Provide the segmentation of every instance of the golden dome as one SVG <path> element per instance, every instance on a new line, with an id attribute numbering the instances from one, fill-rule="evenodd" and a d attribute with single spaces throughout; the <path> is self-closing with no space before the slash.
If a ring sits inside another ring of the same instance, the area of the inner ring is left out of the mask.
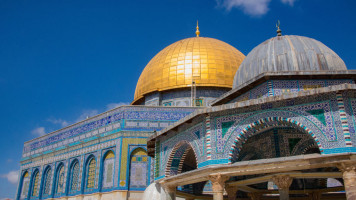
<path id="1" fill-rule="evenodd" d="M 190 87 L 194 80 L 197 86 L 207 86 L 232 88 L 233 81 L 235 73 L 245 57 L 242 53 L 232 46 L 226 43 L 216 39 L 203 37 L 194 37 L 181 40 L 174 43 L 165 48 L 156 55 L 147 65 L 141 74 L 136 87 L 133 104 L 142 98 L 146 94 L 156 91 L 161 91 L 178 88 Z"/>

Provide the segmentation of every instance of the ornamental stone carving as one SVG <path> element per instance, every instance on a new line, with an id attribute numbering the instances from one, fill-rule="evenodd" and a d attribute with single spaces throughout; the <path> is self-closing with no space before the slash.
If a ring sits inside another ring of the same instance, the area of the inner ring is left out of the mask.
<path id="1" fill-rule="evenodd" d="M 278 186 L 279 190 L 288 190 L 293 180 L 293 178 L 288 175 L 277 175 L 272 178 L 272 181 Z"/>
<path id="2" fill-rule="evenodd" d="M 216 174 L 218 175 L 211 175 L 210 174 L 209 179 L 212 183 L 212 190 L 215 191 L 223 192 L 224 188 L 225 182 L 226 181 L 230 178 L 226 176 L 222 176 L 221 174 Z"/>

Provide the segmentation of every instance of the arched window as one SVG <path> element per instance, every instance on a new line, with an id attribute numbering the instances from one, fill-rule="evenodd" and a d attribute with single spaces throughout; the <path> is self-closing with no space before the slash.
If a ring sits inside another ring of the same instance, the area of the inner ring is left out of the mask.
<path id="1" fill-rule="evenodd" d="M 22 186 L 20 195 L 20 199 L 26 199 L 28 194 L 29 184 L 29 173 L 26 171 L 23 175 L 22 182 Z"/>
<path id="2" fill-rule="evenodd" d="M 36 170 L 33 175 L 32 184 L 31 196 L 33 197 L 37 197 L 39 193 L 38 191 L 39 189 L 39 172 L 40 171 Z"/>
<path id="3" fill-rule="evenodd" d="M 64 193 L 64 176 L 65 176 L 64 172 L 64 168 L 63 164 L 62 165 L 61 163 L 57 169 L 56 179 L 55 190 L 55 194 L 59 194 Z"/>
<path id="4" fill-rule="evenodd" d="M 148 159 L 147 154 L 145 150 L 141 148 L 137 148 L 131 153 L 130 162 L 130 180 L 129 185 L 130 189 L 142 189 L 147 187 L 148 179 Z"/>
<path id="5" fill-rule="evenodd" d="M 113 183 L 114 167 L 115 156 L 113 152 L 112 151 L 108 151 L 105 155 L 104 157 L 104 161 L 102 173 L 102 188 L 109 188 L 113 187 Z"/>
<path id="6" fill-rule="evenodd" d="M 51 193 L 51 189 L 52 175 L 52 171 L 51 167 L 48 167 L 45 172 L 43 178 L 43 184 L 42 195 L 49 195 Z"/>
<path id="7" fill-rule="evenodd" d="M 74 161 L 74 163 L 72 164 L 70 176 L 70 193 L 75 193 L 79 189 L 78 185 L 79 181 L 79 163 L 78 161 Z"/>
<path id="8" fill-rule="evenodd" d="M 87 167 L 87 171 L 86 176 L 87 174 L 86 180 L 87 178 L 86 185 L 86 189 L 87 187 L 89 189 L 94 188 L 95 182 L 96 166 L 96 161 L 94 157 L 92 157 L 88 163 Z"/>

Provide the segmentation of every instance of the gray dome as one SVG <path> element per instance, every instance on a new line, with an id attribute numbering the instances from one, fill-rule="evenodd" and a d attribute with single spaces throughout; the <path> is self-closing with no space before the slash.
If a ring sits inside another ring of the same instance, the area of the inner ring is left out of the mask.
<path id="1" fill-rule="evenodd" d="M 234 88 L 254 78 L 260 74 L 265 72 L 298 71 L 316 71 L 325 70 L 329 71 L 342 70 L 347 70 L 344 62 L 337 54 L 325 45 L 317 40 L 301 36 L 288 35 L 284 36 L 278 36 L 270 39 L 262 43 L 253 49 L 246 57 L 236 72 L 234 79 L 233 88 Z"/>

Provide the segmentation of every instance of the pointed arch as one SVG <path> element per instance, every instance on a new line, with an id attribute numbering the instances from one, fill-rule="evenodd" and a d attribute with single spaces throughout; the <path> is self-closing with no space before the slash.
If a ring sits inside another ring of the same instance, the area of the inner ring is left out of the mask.
<path id="1" fill-rule="evenodd" d="M 85 189 L 93 189 L 95 186 L 96 168 L 96 163 L 97 165 L 96 159 L 94 155 L 89 155 L 86 161 L 85 170 L 85 185 L 84 183 Z"/>
<path id="2" fill-rule="evenodd" d="M 197 164 L 198 162 L 196 152 L 195 153 L 194 149 L 191 144 L 187 141 L 183 140 L 176 144 L 172 150 L 168 159 L 168 161 L 166 167 L 165 176 L 167 177 L 169 176 L 178 174 L 182 172 L 182 170 L 183 164 L 188 152 L 190 152 L 190 151 L 194 153 L 195 161 Z"/>
<path id="3" fill-rule="evenodd" d="M 101 180 L 100 183 L 100 189 L 108 189 L 113 187 L 114 183 L 114 174 L 115 168 L 114 170 L 115 164 L 115 154 L 113 150 L 108 150 L 103 154 L 100 170 L 100 176 L 99 180 Z"/>
<path id="4" fill-rule="evenodd" d="M 69 170 L 69 175 L 67 185 L 67 190 L 69 194 L 74 194 L 80 191 L 79 185 L 79 181 L 80 165 L 78 159 L 74 159 L 71 164 Z"/>
<path id="5" fill-rule="evenodd" d="M 23 200 L 21 199 L 27 199 L 28 195 L 28 191 L 30 182 L 30 176 L 28 171 L 26 170 L 24 171 L 23 171 L 21 176 L 18 192 L 17 199 Z"/>
<path id="6" fill-rule="evenodd" d="M 54 197 L 58 197 L 59 196 L 65 192 L 64 179 L 65 181 L 65 170 L 64 165 L 61 161 L 57 166 L 54 177 L 54 182 L 52 192 L 53 190 L 53 195 Z"/>
<path id="7" fill-rule="evenodd" d="M 314 140 L 317 144 L 318 147 L 321 153 L 323 151 L 320 143 L 315 134 L 308 128 L 299 122 L 290 118 L 278 117 L 267 117 L 269 118 L 264 118 L 247 125 L 237 136 L 234 141 L 230 149 L 228 159 L 228 163 L 231 164 L 238 155 L 241 150 L 242 146 L 242 145 L 247 139 L 255 134 L 260 131 L 263 130 L 270 128 L 279 126 L 286 127 L 292 127 L 302 131 L 310 135 Z"/>
<path id="8" fill-rule="evenodd" d="M 37 168 L 33 171 L 32 175 L 30 195 L 30 197 L 38 197 L 39 195 L 39 191 L 40 183 L 39 185 L 40 177 L 39 170 Z"/>
<path id="9" fill-rule="evenodd" d="M 49 164 L 48 166 L 46 166 L 42 175 L 42 182 L 41 186 L 40 197 L 46 197 L 51 194 L 52 177 L 52 168 Z"/>

